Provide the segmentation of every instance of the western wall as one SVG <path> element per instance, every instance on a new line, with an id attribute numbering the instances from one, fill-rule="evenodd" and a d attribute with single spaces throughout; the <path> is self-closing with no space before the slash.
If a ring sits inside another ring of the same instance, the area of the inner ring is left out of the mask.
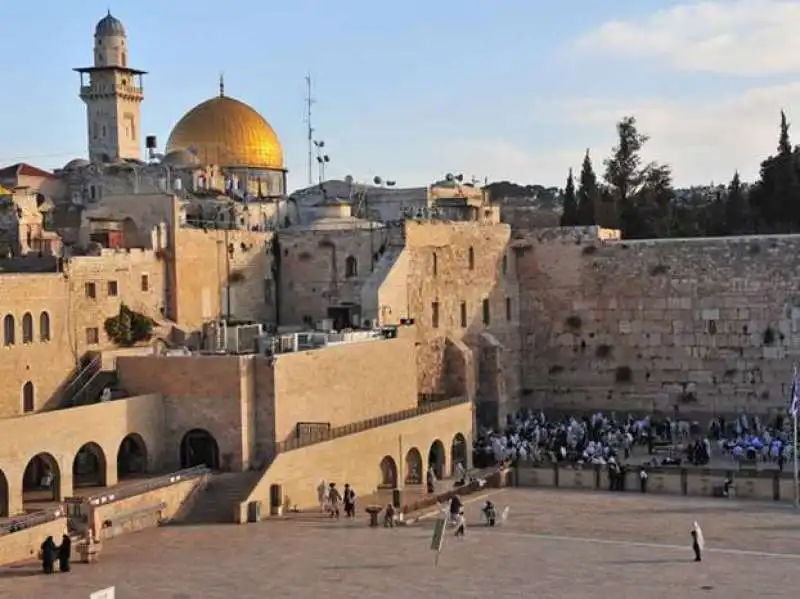
<path id="1" fill-rule="evenodd" d="M 570 410 L 660 411 L 699 414 L 739 412 L 764 413 L 787 406 L 800 335 L 800 268 L 797 259 L 800 243 L 799 235 L 626 241 L 614 238 L 613 232 L 592 227 L 544 229 L 517 235 L 513 241 L 521 296 L 522 349 L 524 378 L 521 402 L 531 407 Z"/>

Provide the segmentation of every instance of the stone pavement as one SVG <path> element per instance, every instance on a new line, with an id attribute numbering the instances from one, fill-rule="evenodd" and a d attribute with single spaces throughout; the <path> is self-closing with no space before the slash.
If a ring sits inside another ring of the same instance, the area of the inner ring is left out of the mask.
<path id="1" fill-rule="evenodd" d="M 278 596 L 287 599 L 315 597 L 381 599 L 520 597 L 580 599 L 596 595 L 684 598 L 704 597 L 747 598 L 759 596 L 794 597 L 800 584 L 800 514 L 771 505 L 713 500 L 602 493 L 537 490 L 502 490 L 493 495 L 498 506 L 511 506 L 511 515 L 505 526 L 493 529 L 478 525 L 479 501 L 468 506 L 470 522 L 465 540 L 448 537 L 437 569 L 429 549 L 432 521 L 393 530 L 367 528 L 363 512 L 356 521 L 276 521 L 246 526 L 165 527 L 131 535 L 107 544 L 99 564 L 88 566 L 76 564 L 73 573 L 48 577 L 38 574 L 35 565 L 0 570 L 0 597 L 18 599 L 51 596 L 67 599 L 86 599 L 91 591 L 116 584 L 118 598 L 176 599 L 255 598 Z M 703 527 L 708 548 L 703 564 L 692 563 L 688 532 L 695 518 Z"/>

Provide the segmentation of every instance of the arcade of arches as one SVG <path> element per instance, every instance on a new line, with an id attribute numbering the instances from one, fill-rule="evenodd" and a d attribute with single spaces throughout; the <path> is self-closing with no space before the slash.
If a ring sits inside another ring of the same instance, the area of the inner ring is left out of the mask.
<path id="1" fill-rule="evenodd" d="M 408 485 L 420 485 L 425 483 L 425 475 L 430 467 L 438 479 L 443 479 L 446 475 L 455 473 L 456 465 L 460 463 L 465 469 L 469 469 L 471 463 L 470 456 L 470 449 L 465 435 L 457 433 L 450 442 L 449 461 L 445 444 L 439 439 L 435 439 L 427 450 L 427 466 L 423 466 L 426 462 L 423 458 L 424 453 L 417 447 L 410 447 L 404 457 L 403 484 Z M 391 487 L 395 485 L 398 479 L 398 469 L 394 457 L 386 455 L 382 460 L 380 464 L 382 487 Z"/>
<path id="2" fill-rule="evenodd" d="M 116 460 L 109 465 L 106 452 L 97 442 L 87 442 L 77 450 L 65 474 L 63 465 L 51 454 L 45 451 L 35 455 L 26 464 L 19 483 L 9 478 L 8 471 L 0 470 L 0 517 L 6 517 L 26 511 L 34 511 L 45 507 L 52 502 L 62 500 L 69 495 L 91 495 L 92 490 L 115 485 L 118 481 L 147 475 L 147 447 L 142 437 L 134 432 L 123 438 L 116 452 Z"/>

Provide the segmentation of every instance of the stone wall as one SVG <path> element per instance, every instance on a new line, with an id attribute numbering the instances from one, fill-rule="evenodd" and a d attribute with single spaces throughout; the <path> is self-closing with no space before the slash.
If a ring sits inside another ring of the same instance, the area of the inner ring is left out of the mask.
<path id="1" fill-rule="evenodd" d="M 238 321 L 275 323 L 275 283 L 272 270 L 273 262 L 272 247 L 273 233 L 236 230 L 209 230 L 180 228 L 175 231 L 174 252 L 174 308 L 175 320 L 181 325 L 191 329 L 198 329 L 206 322 L 230 316 L 230 320 Z"/>
<path id="2" fill-rule="evenodd" d="M 558 229 L 533 233 L 514 243 L 522 297 L 524 400 L 528 405 L 564 409 L 611 409 L 645 411 L 720 412 L 748 411 L 764 413 L 787 405 L 793 363 L 797 360 L 800 335 L 800 265 L 796 257 L 800 248 L 800 236 L 748 237 L 705 239 L 625 241 L 598 241 L 598 237 L 611 236 L 602 230 Z"/>
<path id="3" fill-rule="evenodd" d="M 36 559 L 42 543 L 48 536 L 52 536 L 58 542 L 67 529 L 67 521 L 65 517 L 61 517 L 49 522 L 13 533 L 0 536 L 0 566 L 12 564 Z"/>

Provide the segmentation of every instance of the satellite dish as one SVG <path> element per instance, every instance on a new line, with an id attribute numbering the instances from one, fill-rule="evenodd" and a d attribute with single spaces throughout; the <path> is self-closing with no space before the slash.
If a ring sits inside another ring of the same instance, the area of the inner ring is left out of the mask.
<path id="1" fill-rule="evenodd" d="M 390 180 L 392 181 L 386 181 L 386 185 L 390 187 L 392 187 L 396 185 L 396 181 Z"/>
<path id="2" fill-rule="evenodd" d="M 376 185 L 381 185 L 382 181 L 381 177 L 377 176 L 376 175 L 373 179 L 373 183 Z"/>
<path id="3" fill-rule="evenodd" d="M 353 177 L 351 175 L 347 175 L 344 180 L 347 185 L 352 185 L 353 181 Z"/>
<path id="4" fill-rule="evenodd" d="M 464 178 L 463 174 L 460 174 L 455 177 L 455 178 L 458 182 L 462 182 Z"/>
<path id="5" fill-rule="evenodd" d="M 451 173 L 447 173 L 446 177 L 445 178 L 446 181 L 451 182 L 454 180 L 454 175 Z"/>

